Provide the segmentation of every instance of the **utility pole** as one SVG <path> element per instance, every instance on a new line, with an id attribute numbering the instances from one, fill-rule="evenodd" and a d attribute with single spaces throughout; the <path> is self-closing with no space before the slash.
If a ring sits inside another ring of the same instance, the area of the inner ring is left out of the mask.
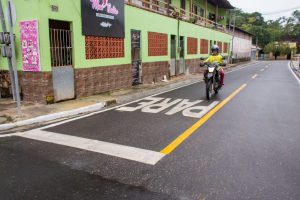
<path id="1" fill-rule="evenodd" d="M 235 11 L 233 14 L 233 23 L 232 36 L 231 51 L 230 59 L 231 59 L 230 63 L 232 64 L 233 62 L 233 58 L 232 60 L 233 54 L 234 41 L 235 27 L 236 20 Z M 231 25 L 230 23 L 229 28 Z"/>
<path id="2" fill-rule="evenodd" d="M 7 57 L 7 60 L 9 68 L 9 73 L 11 82 L 11 86 L 13 95 L 13 99 L 16 100 L 16 96 L 15 83 L 13 72 L 12 62 L 11 58 Z M 0 17 L 2 28 L 2 30 L 4 33 L 7 32 L 5 20 L 3 10 L 2 4 L 2 0 L 0 0 Z"/>
<path id="3" fill-rule="evenodd" d="M 258 60 L 258 34 L 257 32 L 256 41 L 256 60 Z"/>
<path id="4" fill-rule="evenodd" d="M 15 40 L 13 32 L 13 24 L 12 7 L 11 0 L 7 0 L 8 12 L 9 12 L 8 15 L 9 27 L 11 44 L 12 56 L 12 65 L 14 73 L 15 89 L 17 105 L 17 114 L 20 115 L 21 113 L 21 107 L 20 96 L 19 87 L 17 70 L 16 59 L 15 44 Z"/>

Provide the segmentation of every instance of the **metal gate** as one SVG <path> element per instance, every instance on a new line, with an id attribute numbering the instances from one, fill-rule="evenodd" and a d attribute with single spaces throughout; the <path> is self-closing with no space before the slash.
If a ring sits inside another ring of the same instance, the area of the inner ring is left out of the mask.
<path id="1" fill-rule="evenodd" d="M 184 37 L 182 36 L 180 36 L 180 53 L 179 68 L 179 74 L 181 74 L 185 73 L 185 60 L 184 56 L 185 50 Z"/>
<path id="2" fill-rule="evenodd" d="M 50 28 L 50 40 L 51 60 L 52 70 L 53 82 L 54 96 L 55 102 L 69 99 L 73 99 L 75 97 L 74 78 L 74 70 L 72 64 L 72 46 L 71 31 L 63 29 L 56 29 Z"/>
<path id="3" fill-rule="evenodd" d="M 141 83 L 141 63 L 142 65 L 141 58 L 141 41 L 140 43 L 141 32 L 138 30 L 131 30 L 131 48 L 132 66 L 132 85 L 137 85 Z"/>
<path id="4" fill-rule="evenodd" d="M 176 74 L 176 37 L 177 36 L 173 35 L 171 37 L 171 54 L 170 69 L 170 74 L 171 76 L 175 76 Z"/>

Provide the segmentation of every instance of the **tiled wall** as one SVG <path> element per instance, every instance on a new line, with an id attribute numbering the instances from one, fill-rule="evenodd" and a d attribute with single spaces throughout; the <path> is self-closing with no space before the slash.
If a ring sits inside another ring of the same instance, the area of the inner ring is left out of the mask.
<path id="1" fill-rule="evenodd" d="M 193 38 L 189 37 L 187 39 L 187 54 L 197 54 L 197 47 L 198 41 L 197 43 L 197 38 Z"/>
<path id="2" fill-rule="evenodd" d="M 228 53 L 228 43 L 224 43 L 223 53 Z"/>
<path id="3" fill-rule="evenodd" d="M 200 54 L 208 54 L 209 50 L 208 52 L 208 40 L 202 39 L 201 38 L 200 45 Z"/>
<path id="4" fill-rule="evenodd" d="M 164 56 L 168 55 L 168 36 L 167 34 L 152 32 L 148 32 L 148 56 Z"/>
<path id="5" fill-rule="evenodd" d="M 222 53 L 223 51 L 223 49 L 222 42 L 217 42 L 217 44 L 219 47 L 219 52 Z"/>
<path id="6" fill-rule="evenodd" d="M 105 92 L 113 90 L 131 87 L 132 83 L 131 65 L 123 65 L 104 67 L 99 67 L 84 69 L 75 69 L 75 89 L 76 97 L 81 97 L 99 94 Z"/>
<path id="7" fill-rule="evenodd" d="M 85 43 L 86 59 L 91 59 L 112 58 L 117 58 L 124 57 L 124 39 L 122 38 L 99 37 L 93 36 L 86 36 L 85 39 Z"/>

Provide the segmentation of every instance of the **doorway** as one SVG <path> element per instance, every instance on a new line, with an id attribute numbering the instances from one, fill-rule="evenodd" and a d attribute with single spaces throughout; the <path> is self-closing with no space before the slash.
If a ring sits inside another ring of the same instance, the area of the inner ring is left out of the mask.
<path id="1" fill-rule="evenodd" d="M 131 51 L 132 69 L 132 85 L 137 85 L 141 83 L 141 44 L 140 39 L 141 35 L 141 31 L 137 30 L 131 30 Z"/>
<path id="2" fill-rule="evenodd" d="M 52 74 L 53 82 L 54 98 L 55 102 L 71 99 L 75 98 L 74 73 L 72 53 L 73 47 L 72 43 L 71 26 L 70 22 L 53 20 L 49 20 L 50 49 L 51 57 Z"/>
<path id="3" fill-rule="evenodd" d="M 185 52 L 185 48 L 184 37 L 182 36 L 180 36 L 180 47 L 179 60 L 180 58 L 179 63 L 179 74 L 183 74 L 185 71 L 185 60 L 184 56 Z"/>
<path id="4" fill-rule="evenodd" d="M 176 37 L 175 35 L 171 35 L 171 56 L 170 71 L 170 76 L 175 76 L 176 74 Z"/>
<path id="5" fill-rule="evenodd" d="M 213 41 L 211 39 L 210 41 L 210 45 L 208 50 L 209 54 L 211 53 L 211 49 L 213 45 Z"/>

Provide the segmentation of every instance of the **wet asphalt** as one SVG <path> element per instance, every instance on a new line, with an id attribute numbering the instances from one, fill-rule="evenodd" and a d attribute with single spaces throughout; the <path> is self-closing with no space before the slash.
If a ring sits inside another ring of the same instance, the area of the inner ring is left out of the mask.
<path id="1" fill-rule="evenodd" d="M 300 125 L 299 121 L 300 105 L 300 87 L 288 67 L 288 62 L 283 61 L 258 63 L 225 75 L 225 85 L 218 95 L 213 97 L 213 101 L 222 101 L 243 84 L 248 84 L 243 90 L 170 154 L 166 156 L 155 165 L 150 165 L 111 156 L 44 142 L 17 137 L 0 138 L 0 200 L 31 199 L 129 199 L 135 200 L 146 199 L 176 199 L 183 200 L 214 199 L 234 200 L 252 199 L 267 200 L 300 199 Z M 183 116 L 181 112 L 173 115 L 165 115 L 171 107 L 158 113 L 146 113 L 139 110 L 131 112 L 123 112 L 113 109 L 87 117 L 45 129 L 46 131 L 81 137 L 150 150 L 159 152 L 183 132 L 200 119 Z M 186 99 L 190 101 L 203 100 L 199 105 L 208 106 L 211 102 L 205 100 L 204 82 L 200 82 L 189 86 L 158 95 L 156 97 L 176 99 Z M 138 102 L 126 106 L 136 107 Z M 251 78 L 257 74 L 255 79 Z"/>

